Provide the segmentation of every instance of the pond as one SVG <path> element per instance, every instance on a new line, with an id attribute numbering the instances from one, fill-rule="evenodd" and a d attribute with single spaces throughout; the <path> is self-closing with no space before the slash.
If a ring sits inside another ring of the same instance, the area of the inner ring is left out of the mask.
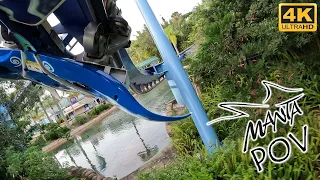
<path id="1" fill-rule="evenodd" d="M 81 166 L 86 168 L 93 169 L 107 177 L 113 177 L 122 178 L 139 168 L 143 163 L 147 161 L 168 145 L 170 140 L 166 131 L 164 123 L 148 121 L 134 117 L 120 110 L 112 114 L 96 125 L 70 142 L 61 147 L 54 152 L 56 158 L 62 167 L 73 166 Z M 164 81 L 153 90 L 147 94 L 138 96 L 137 100 L 145 107 L 153 112 L 165 115 L 166 111 L 166 104 L 174 98 L 166 81 Z"/>

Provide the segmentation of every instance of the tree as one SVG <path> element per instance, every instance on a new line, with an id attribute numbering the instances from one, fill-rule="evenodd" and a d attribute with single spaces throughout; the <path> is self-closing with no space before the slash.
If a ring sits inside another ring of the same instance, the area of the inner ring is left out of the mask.
<path id="1" fill-rule="evenodd" d="M 172 25 L 167 26 L 164 30 L 166 35 L 172 44 L 177 54 L 179 54 L 179 51 L 177 46 L 178 44 L 177 34 L 176 33 L 173 29 Z"/>
<path id="2" fill-rule="evenodd" d="M 61 108 L 59 101 L 60 96 L 59 95 L 55 89 L 50 88 L 46 88 L 46 91 L 47 89 L 50 93 L 50 97 L 51 96 L 59 111 L 60 117 L 63 118 L 64 121 L 67 127 L 67 128 L 71 129 L 71 126 L 67 119 L 64 115 L 63 110 Z"/>
<path id="3" fill-rule="evenodd" d="M 144 27 L 142 31 L 138 31 L 137 39 L 133 41 L 132 40 L 131 46 L 128 51 L 128 52 L 134 63 L 138 63 L 145 60 L 149 59 L 151 57 L 155 56 L 160 57 L 160 54 L 157 48 L 151 35 L 148 30 L 148 29 L 144 24 Z"/>
<path id="4" fill-rule="evenodd" d="M 168 20 L 167 22 L 162 16 L 162 28 L 165 29 L 169 24 Z"/>
<path id="5" fill-rule="evenodd" d="M 8 99 L 8 101 L 4 104 L 7 104 L 10 114 L 13 120 L 16 122 L 22 117 L 30 112 L 36 107 L 39 102 L 39 90 L 41 93 L 41 87 L 39 86 L 34 85 L 29 81 L 13 81 L 11 82 L 4 82 L 7 83 L 12 88 L 10 89 L 15 89 L 14 93 L 13 93 L 9 95 L 7 93 Z"/>
<path id="6" fill-rule="evenodd" d="M 53 96 L 53 99 L 55 102 L 59 111 L 60 115 L 64 120 L 65 124 L 66 124 L 67 128 L 71 129 L 71 126 L 67 119 L 63 113 L 63 112 L 59 103 L 59 100 L 57 99 Z"/>
<path id="7" fill-rule="evenodd" d="M 81 94 L 77 92 L 71 92 L 73 93 L 69 93 L 68 96 L 69 97 L 74 97 L 79 98 L 77 97 Z"/>
<path id="8" fill-rule="evenodd" d="M 178 12 L 175 12 L 171 15 L 170 24 L 171 25 L 174 32 L 176 32 L 177 35 L 182 35 L 182 26 L 185 20 L 185 17 L 183 16 L 184 15 Z"/>
<path id="9" fill-rule="evenodd" d="M 0 104 L 6 106 L 11 117 L 12 121 L 7 121 L 6 115 L 0 117 L 0 179 L 4 179 L 11 180 L 19 178 L 38 179 L 71 179 L 65 170 L 59 168 L 59 166 L 52 157 L 42 152 L 41 148 L 30 145 L 31 135 L 25 128 L 28 122 L 26 121 L 20 121 L 28 114 L 32 111 L 35 111 L 35 116 L 39 116 L 38 107 L 39 99 L 39 87 L 23 81 L 2 81 L 0 84 Z M 13 93 L 8 93 L 8 88 L 15 89 Z"/>
<path id="10" fill-rule="evenodd" d="M 162 27 L 171 43 L 172 43 L 175 50 L 178 53 L 186 48 L 190 46 L 194 43 L 192 38 L 189 39 L 189 35 L 192 31 L 195 21 L 191 21 L 192 13 L 182 14 L 174 11 L 169 22 L 162 18 Z M 138 32 L 137 39 L 132 42 L 131 46 L 128 51 L 129 55 L 133 59 L 134 63 L 138 63 L 142 61 L 146 60 L 153 56 L 161 57 L 152 37 L 149 32 L 145 25 L 142 31 Z"/>
<path id="11" fill-rule="evenodd" d="M 39 104 L 47 118 L 50 122 L 51 123 L 55 123 L 53 121 L 48 114 L 45 107 L 44 107 L 43 103 L 40 98 L 39 96 Z"/>
<path id="12" fill-rule="evenodd" d="M 44 96 L 44 100 L 43 103 L 45 108 L 50 108 L 54 113 L 54 107 L 56 104 L 52 98 L 51 96 L 46 96 L 45 98 Z"/>
<path id="13" fill-rule="evenodd" d="M 8 173 L 16 177 L 25 177 L 31 180 L 35 179 L 39 180 L 56 179 L 66 180 L 67 179 L 71 179 L 67 174 L 66 169 L 59 168 L 59 164 L 54 160 L 54 158 L 42 152 L 41 148 L 37 147 L 30 147 L 23 151 L 19 151 L 9 148 L 6 153 L 6 160 L 10 165 L 8 168 Z"/>

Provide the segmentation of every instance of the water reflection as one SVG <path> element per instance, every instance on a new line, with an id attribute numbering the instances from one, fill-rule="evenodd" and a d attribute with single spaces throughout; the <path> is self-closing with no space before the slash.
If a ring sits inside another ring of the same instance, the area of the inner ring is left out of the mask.
<path id="1" fill-rule="evenodd" d="M 133 117 L 121 111 L 117 111 L 112 114 L 89 130 L 56 151 L 55 156 L 63 167 L 74 165 L 92 169 L 99 172 L 105 176 L 110 177 L 117 176 L 117 178 L 121 178 L 129 174 L 134 171 L 169 144 L 169 138 L 166 132 L 164 123 L 154 122 L 148 121 Z M 138 101 L 150 110 L 157 113 L 165 114 L 166 107 L 166 103 L 174 98 L 166 83 L 162 83 L 154 90 L 143 96 L 139 96 Z"/>
<path id="2" fill-rule="evenodd" d="M 91 168 L 92 169 L 98 172 L 99 172 L 96 168 L 96 167 L 97 166 L 93 165 L 86 152 L 81 145 L 81 143 L 78 138 L 81 138 L 79 137 L 78 137 L 73 140 L 75 140 L 75 144 L 79 147 L 82 153 L 85 157 L 87 160 L 87 161 Z"/>
<path id="3" fill-rule="evenodd" d="M 65 149 L 65 153 L 68 155 L 71 160 L 71 162 L 72 162 L 74 166 L 78 166 L 73 157 L 70 153 L 68 149 L 69 148 Z"/>
<path id="4" fill-rule="evenodd" d="M 90 141 L 95 151 L 95 155 L 97 159 L 97 161 L 99 165 L 99 171 L 104 171 L 106 168 L 107 164 L 105 158 L 100 155 L 96 147 L 97 146 L 99 146 L 99 140 L 96 135 L 95 137 L 94 135 L 94 138 L 90 138 Z"/>
<path id="5" fill-rule="evenodd" d="M 134 121 L 131 121 L 135 130 L 136 130 L 136 133 L 140 139 L 145 149 L 145 151 L 142 151 L 137 154 L 141 159 L 141 160 L 145 162 L 147 161 L 156 154 L 159 150 L 158 146 L 156 145 L 155 145 L 151 148 L 147 145 L 145 143 L 138 130 L 136 125 Z"/>

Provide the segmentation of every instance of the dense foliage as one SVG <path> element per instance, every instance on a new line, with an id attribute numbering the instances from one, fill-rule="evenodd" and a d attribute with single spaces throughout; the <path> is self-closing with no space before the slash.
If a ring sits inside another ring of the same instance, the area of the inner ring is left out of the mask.
<path id="1" fill-rule="evenodd" d="M 61 138 L 65 138 L 69 137 L 70 134 L 69 133 L 70 129 L 66 128 L 68 127 L 63 127 L 57 124 L 48 124 L 46 125 L 42 125 L 41 129 L 47 131 L 44 134 L 44 136 L 47 141 L 52 141 Z"/>
<path id="2" fill-rule="evenodd" d="M 9 163 L 8 170 L 9 174 L 15 177 L 23 177 L 27 178 L 31 180 L 40 180 L 57 179 L 61 180 L 72 179 L 68 177 L 66 169 L 60 169 L 59 166 L 52 157 L 42 152 L 40 148 L 34 146 L 22 151 L 17 151 L 13 149 L 7 150 L 6 155 L 6 160 L 8 165 Z"/>
<path id="3" fill-rule="evenodd" d="M 309 124 L 309 148 L 306 154 L 301 153 L 297 148 L 293 148 L 292 156 L 288 162 L 279 165 L 266 161 L 264 173 L 257 173 L 256 169 L 249 154 L 243 154 L 241 150 L 245 130 L 248 120 L 262 119 L 266 111 L 259 109 L 246 109 L 251 118 L 220 122 L 213 126 L 224 146 L 211 156 L 207 155 L 191 121 L 189 120 L 173 123 L 173 142 L 180 155 L 177 162 L 164 169 L 141 174 L 140 179 L 275 179 L 289 176 L 293 179 L 319 179 L 320 129 L 319 119 L 320 90 L 319 86 L 320 50 L 319 32 L 313 33 L 279 33 L 277 25 L 278 1 L 238 0 L 217 1 L 213 0 L 206 0 L 189 15 L 188 20 L 192 30 L 188 35 L 188 41 L 200 44 L 196 55 L 186 60 L 190 64 L 189 75 L 198 79 L 202 90 L 201 100 L 211 120 L 228 114 L 216 106 L 221 102 L 243 102 L 260 103 L 266 94 L 261 82 L 264 79 L 288 87 L 295 87 L 304 88 L 305 98 L 299 102 L 305 114 L 297 119 L 294 128 L 278 124 L 280 131 L 275 134 L 269 134 L 263 139 L 257 141 L 253 146 L 267 146 L 273 138 L 286 135 L 290 131 L 298 137 L 302 136 L 302 125 Z M 271 105 L 289 98 L 293 95 L 279 91 L 275 91 L 269 102 Z M 277 154 L 282 153 L 284 149 L 275 149 Z"/>
<path id="4" fill-rule="evenodd" d="M 88 114 L 89 116 L 89 118 L 91 118 L 98 115 L 105 110 L 106 110 L 112 107 L 112 105 L 110 104 L 102 104 L 98 106 L 93 108 Z"/>
<path id="5" fill-rule="evenodd" d="M 183 14 L 177 12 L 173 13 L 169 22 L 164 19 L 163 20 L 162 26 L 168 38 L 172 44 L 176 51 L 180 52 L 192 45 L 192 41 L 189 41 L 188 36 L 191 33 L 193 22 L 189 20 L 191 13 Z M 137 40 L 132 41 L 131 47 L 130 47 L 128 52 L 135 63 L 138 63 L 148 59 L 154 56 L 160 57 L 160 54 L 146 26 L 144 26 L 143 30 L 138 32 Z"/>
<path id="6" fill-rule="evenodd" d="M 29 86 L 25 88 L 25 81 L 14 81 L 10 82 L 2 81 L 0 88 L 0 104 L 7 107 L 8 113 L 4 114 L 2 111 L 0 118 L 0 179 L 7 179 L 5 180 L 27 178 L 31 180 L 36 179 L 71 179 L 64 170 L 60 169 L 57 163 L 54 159 L 41 151 L 41 149 L 30 142 L 32 134 L 32 130 L 28 131 L 26 127 L 30 122 L 26 115 L 28 114 L 38 106 L 37 104 L 40 100 L 39 95 L 39 87 L 35 86 Z M 16 90 L 10 94 L 8 92 L 9 87 Z M 11 116 L 11 120 L 7 121 L 8 114 Z M 38 143 L 38 145 L 42 145 L 45 143 Z"/>
<path id="7" fill-rule="evenodd" d="M 96 116 L 97 116 L 103 112 L 103 111 L 108 109 L 112 107 L 112 105 L 110 104 L 103 104 L 99 105 L 95 107 L 87 114 L 81 115 L 76 117 L 75 120 L 76 125 L 82 125 L 86 123 Z"/>
<path id="8" fill-rule="evenodd" d="M 76 124 L 78 125 L 82 125 L 89 121 L 89 116 L 87 115 L 79 115 L 81 116 L 77 116 L 75 119 Z"/>

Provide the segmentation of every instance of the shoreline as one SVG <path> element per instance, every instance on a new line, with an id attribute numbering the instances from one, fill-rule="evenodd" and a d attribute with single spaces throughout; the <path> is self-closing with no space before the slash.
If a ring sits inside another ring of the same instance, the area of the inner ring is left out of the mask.
<path id="1" fill-rule="evenodd" d="M 120 109 L 114 106 L 109 109 L 104 111 L 99 115 L 88 122 L 82 125 L 71 130 L 69 139 L 72 139 L 78 135 L 82 134 L 94 125 L 103 120 L 108 116 L 114 112 L 118 111 Z M 60 138 L 58 139 L 53 141 L 47 145 L 42 148 L 42 151 L 47 153 L 52 151 L 58 148 L 69 141 L 65 138 Z"/>
<path id="2" fill-rule="evenodd" d="M 168 164 L 174 162 L 177 156 L 177 154 L 176 150 L 173 145 L 171 141 L 169 143 L 164 149 L 157 153 L 157 154 L 147 161 L 141 166 L 137 169 L 131 173 L 124 177 L 120 178 L 120 180 L 134 180 L 138 179 L 138 174 L 142 172 L 149 172 L 153 170 L 154 169 L 166 168 Z"/>
<path id="3" fill-rule="evenodd" d="M 71 139 L 72 139 L 76 136 L 81 134 L 88 130 L 90 128 L 97 123 L 103 120 L 108 116 L 113 113 L 121 109 L 117 108 L 119 107 L 113 106 L 111 108 L 104 111 L 96 117 L 84 124 L 80 126 L 70 130 L 70 135 L 69 139 L 65 139 L 67 138 L 60 138 L 56 140 L 53 141 L 47 145 L 42 148 L 42 151 L 48 153 L 56 149 L 65 144 Z M 139 95 L 135 94 L 132 96 L 135 98 Z"/>

